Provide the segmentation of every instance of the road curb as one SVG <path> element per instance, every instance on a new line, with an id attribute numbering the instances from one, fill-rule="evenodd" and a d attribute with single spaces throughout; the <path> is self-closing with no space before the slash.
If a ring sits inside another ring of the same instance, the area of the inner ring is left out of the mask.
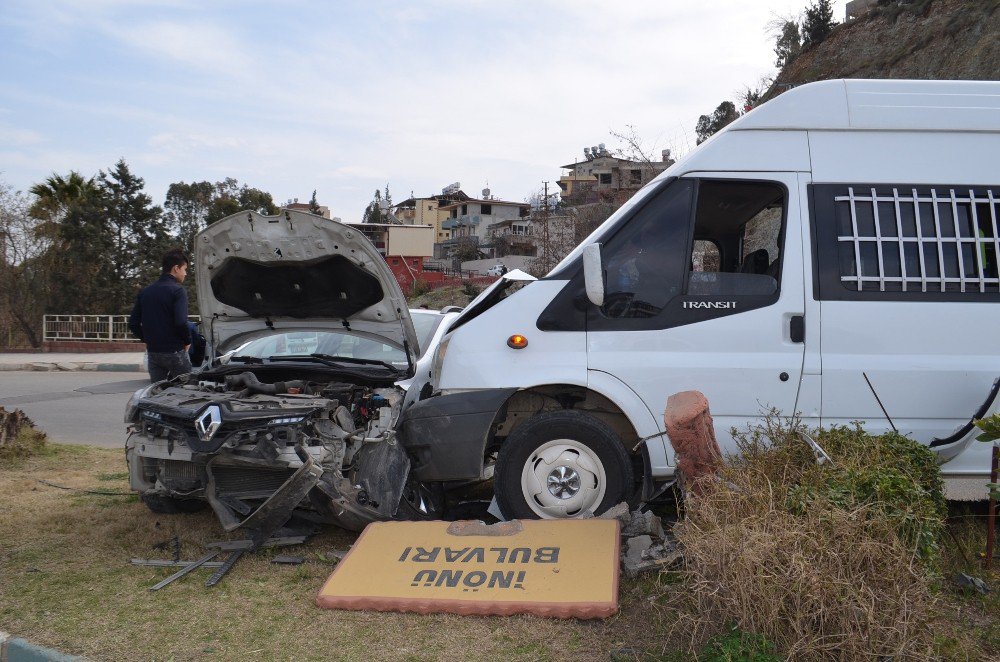
<path id="1" fill-rule="evenodd" d="M 0 372 L 9 371 L 58 371 L 62 372 L 77 371 L 120 372 L 146 372 L 146 367 L 141 364 L 93 363 L 78 363 L 56 362 L 51 363 L 41 362 L 34 362 L 21 364 L 0 364 Z"/>
<path id="2" fill-rule="evenodd" d="M 84 658 L 68 655 L 55 650 L 33 644 L 24 639 L 13 637 L 7 633 L 0 631 L 0 662 L 83 662 Z"/>

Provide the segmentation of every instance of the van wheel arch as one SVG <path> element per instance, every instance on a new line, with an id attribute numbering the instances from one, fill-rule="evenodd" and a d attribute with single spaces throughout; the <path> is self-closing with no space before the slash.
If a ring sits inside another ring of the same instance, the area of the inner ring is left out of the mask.
<path id="1" fill-rule="evenodd" d="M 488 456 L 497 452 L 507 438 L 519 427 L 535 415 L 551 411 L 576 410 L 586 413 L 603 422 L 613 430 L 630 455 L 638 456 L 638 452 L 633 452 L 630 440 L 637 439 L 637 432 L 629 419 L 615 403 L 602 394 L 582 386 L 567 384 L 554 384 L 531 387 L 514 393 L 500 409 L 491 427 L 486 452 Z"/>

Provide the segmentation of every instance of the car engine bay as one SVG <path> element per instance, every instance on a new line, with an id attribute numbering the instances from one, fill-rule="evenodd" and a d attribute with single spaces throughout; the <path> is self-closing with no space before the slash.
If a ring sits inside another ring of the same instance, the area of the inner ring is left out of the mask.
<path id="1" fill-rule="evenodd" d="M 245 525 L 263 505 L 284 501 L 309 519 L 357 529 L 372 521 L 394 518 L 409 472 L 409 458 L 396 442 L 394 428 L 405 394 L 389 380 L 350 374 L 352 381 L 343 381 L 343 372 L 280 365 L 254 366 L 229 366 L 158 383 L 140 395 L 125 414 L 131 430 L 126 445 L 131 484 L 151 507 L 153 499 L 171 502 L 205 500 L 211 505 L 228 531 Z"/>

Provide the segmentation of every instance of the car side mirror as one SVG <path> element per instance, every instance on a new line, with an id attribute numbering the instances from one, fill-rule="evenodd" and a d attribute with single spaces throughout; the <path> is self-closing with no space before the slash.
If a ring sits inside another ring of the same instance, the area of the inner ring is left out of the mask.
<path id="1" fill-rule="evenodd" d="M 594 243 L 585 247 L 583 251 L 583 258 L 585 289 L 587 297 L 595 306 L 603 306 L 605 293 L 603 268 L 601 254 L 601 244 Z"/>

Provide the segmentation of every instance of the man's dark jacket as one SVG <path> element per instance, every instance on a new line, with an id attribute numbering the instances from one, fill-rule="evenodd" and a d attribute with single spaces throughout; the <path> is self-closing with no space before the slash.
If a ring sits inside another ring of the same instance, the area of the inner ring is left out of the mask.
<path id="1" fill-rule="evenodd" d="M 178 281 L 171 274 L 164 274 L 157 281 L 143 289 L 139 293 L 129 319 L 129 329 L 145 343 L 149 352 L 162 353 L 178 352 L 191 343 L 191 336 L 188 326 L 188 310 L 186 292 Z"/>

